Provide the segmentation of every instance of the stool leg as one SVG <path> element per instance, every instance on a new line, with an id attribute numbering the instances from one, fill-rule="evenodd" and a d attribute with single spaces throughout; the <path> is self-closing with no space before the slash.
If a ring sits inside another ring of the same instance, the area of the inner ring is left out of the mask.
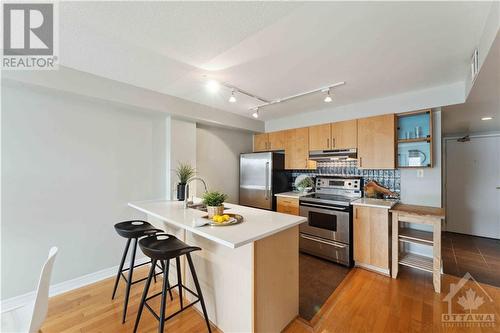
<path id="1" fill-rule="evenodd" d="M 167 261 L 162 265 L 164 269 L 163 272 L 163 281 L 161 301 L 159 325 L 159 333 L 163 333 L 165 322 L 165 316 L 166 302 L 168 285 L 169 265 L 169 260 L 165 260 Z"/>
<path id="2" fill-rule="evenodd" d="M 121 277 L 121 272 L 122 274 L 123 267 L 128 251 L 130 245 L 131 239 L 128 239 L 127 242 L 125 249 L 123 253 L 120 265 L 118 271 L 115 281 L 112 297 L 112 301 L 114 299 L 118 284 Z"/>
<path id="3" fill-rule="evenodd" d="M 189 265 L 190 269 L 196 288 L 199 300 L 200 300 L 201 305 L 205 319 L 207 325 L 208 331 L 209 332 L 211 333 L 211 328 L 203 297 L 202 293 L 196 273 L 192 260 L 192 259 L 189 252 L 186 255 Z"/>
<path id="4" fill-rule="evenodd" d="M 152 258 L 151 263 L 151 265 L 153 269 L 154 273 L 153 276 L 155 284 L 157 282 L 156 277 L 156 271 L 155 262 Z"/>
<path id="5" fill-rule="evenodd" d="M 167 285 L 169 290 L 169 294 L 171 301 L 173 301 L 173 297 L 172 292 L 170 289 L 170 284 L 168 280 L 167 281 Z M 164 265 L 163 261 L 160 261 L 160 265 L 162 266 L 162 269 L 164 269 Z"/>
<path id="6" fill-rule="evenodd" d="M 183 303 L 182 286 L 181 268 L 180 266 L 180 258 L 178 257 L 176 257 L 177 275 L 178 288 L 181 311 L 183 308 Z"/>
<path id="7" fill-rule="evenodd" d="M 135 323 L 133 332 L 136 333 L 140 320 L 149 289 L 152 277 L 155 275 L 155 270 L 156 260 L 152 260 L 152 264 L 144 289 L 140 304 L 138 309 L 136 321 Z"/>
<path id="8" fill-rule="evenodd" d="M 129 298 L 130 290 L 132 282 L 133 274 L 133 270 L 135 263 L 135 258 L 137 246 L 137 238 L 134 238 L 134 244 L 132 249 L 132 253 L 130 263 L 129 273 L 128 280 L 126 288 L 125 301 L 123 315 L 122 323 L 125 323 L 127 311 L 128 302 Z"/>

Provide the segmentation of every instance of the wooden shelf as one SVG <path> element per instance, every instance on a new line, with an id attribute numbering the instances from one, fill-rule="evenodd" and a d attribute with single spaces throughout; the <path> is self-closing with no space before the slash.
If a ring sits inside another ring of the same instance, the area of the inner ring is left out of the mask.
<path id="1" fill-rule="evenodd" d="M 423 138 L 405 139 L 398 139 L 398 143 L 408 143 L 425 142 L 430 142 L 431 140 L 431 138 L 429 137 L 423 137 Z"/>
<path id="2" fill-rule="evenodd" d="M 399 264 L 410 267 L 430 272 L 433 272 L 433 258 L 423 256 L 415 254 L 409 253 L 403 253 L 399 260 Z"/>
<path id="3" fill-rule="evenodd" d="M 433 233 L 431 232 L 413 229 L 407 228 L 400 228 L 399 233 L 399 237 L 400 241 L 411 242 L 412 242 L 425 245 L 433 245 Z"/>

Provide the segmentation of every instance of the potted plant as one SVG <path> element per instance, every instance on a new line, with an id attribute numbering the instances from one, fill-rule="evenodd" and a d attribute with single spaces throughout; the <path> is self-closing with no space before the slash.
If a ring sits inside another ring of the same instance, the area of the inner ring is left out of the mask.
<path id="1" fill-rule="evenodd" d="M 297 189 L 301 192 L 307 192 L 312 189 L 314 185 L 314 181 L 309 177 L 307 177 L 303 179 L 297 184 Z"/>
<path id="2" fill-rule="evenodd" d="M 208 216 L 209 219 L 212 219 L 214 215 L 223 215 L 224 209 L 223 203 L 227 199 L 227 195 L 223 193 L 216 191 L 210 191 L 204 193 L 202 197 L 203 201 L 207 208 Z"/>
<path id="3" fill-rule="evenodd" d="M 175 171 L 178 178 L 179 179 L 179 183 L 177 185 L 177 199 L 180 201 L 184 200 L 186 184 L 189 179 L 195 175 L 195 170 L 190 164 L 186 163 L 179 163 L 179 164 Z"/>

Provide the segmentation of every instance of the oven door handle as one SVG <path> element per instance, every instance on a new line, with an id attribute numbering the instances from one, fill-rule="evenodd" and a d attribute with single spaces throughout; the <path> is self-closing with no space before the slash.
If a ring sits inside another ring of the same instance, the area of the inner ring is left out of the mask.
<path id="1" fill-rule="evenodd" d="M 347 245 L 332 241 L 324 240 L 320 238 L 315 237 L 306 235 L 301 233 L 300 236 L 302 238 L 313 241 L 329 245 L 339 248 L 344 249 L 348 246 Z"/>
<path id="2" fill-rule="evenodd" d="M 317 204 L 305 203 L 301 202 L 300 205 L 300 206 L 311 207 L 323 208 L 326 209 L 338 211 L 347 212 L 349 211 L 349 209 L 348 207 L 344 208 L 338 208 L 330 206 L 321 205 Z"/>

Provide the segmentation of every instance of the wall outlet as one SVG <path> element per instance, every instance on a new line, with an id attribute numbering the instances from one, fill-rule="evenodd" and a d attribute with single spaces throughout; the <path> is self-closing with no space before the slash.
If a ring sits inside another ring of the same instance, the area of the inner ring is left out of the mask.
<path id="1" fill-rule="evenodd" d="M 424 169 L 417 169 L 417 178 L 423 178 L 424 176 Z"/>

